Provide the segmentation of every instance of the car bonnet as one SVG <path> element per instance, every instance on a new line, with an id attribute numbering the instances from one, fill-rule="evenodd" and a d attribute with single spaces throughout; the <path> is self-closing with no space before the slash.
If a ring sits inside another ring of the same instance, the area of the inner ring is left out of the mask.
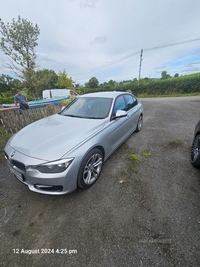
<path id="1" fill-rule="evenodd" d="M 67 117 L 62 115 L 56 114 L 33 123 L 27 126 L 18 132 L 10 141 L 9 145 L 15 150 L 21 153 L 30 157 L 41 159 L 49 161 L 55 160 L 60 158 L 71 150 L 79 144 L 99 131 L 104 125 L 105 121 L 104 119 L 88 119 Z"/>

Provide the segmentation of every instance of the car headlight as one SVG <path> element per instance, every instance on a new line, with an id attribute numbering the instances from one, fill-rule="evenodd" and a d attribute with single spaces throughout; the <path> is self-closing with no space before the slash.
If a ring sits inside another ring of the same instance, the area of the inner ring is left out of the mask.
<path id="1" fill-rule="evenodd" d="M 68 158 L 70 159 L 64 159 L 51 162 L 46 163 L 44 164 L 32 166 L 28 166 L 27 169 L 36 169 L 42 173 L 60 173 L 66 170 L 73 160 L 73 158 Z"/>

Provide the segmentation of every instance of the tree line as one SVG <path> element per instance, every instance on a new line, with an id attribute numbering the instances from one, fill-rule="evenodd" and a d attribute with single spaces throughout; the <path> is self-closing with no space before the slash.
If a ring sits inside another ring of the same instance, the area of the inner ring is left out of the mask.
<path id="1" fill-rule="evenodd" d="M 152 95 L 158 96 L 176 94 L 181 94 L 200 93 L 200 73 L 193 74 L 181 76 L 177 74 L 172 77 L 168 75 L 166 71 L 164 71 L 167 77 L 161 75 L 161 78 L 151 78 L 145 77 L 139 81 L 135 78 L 132 80 L 123 81 L 118 83 L 111 80 L 111 81 L 98 85 L 98 87 L 91 89 L 90 87 L 86 87 L 82 88 L 83 92 L 86 93 L 97 91 L 110 91 L 114 90 L 119 91 L 128 91 L 132 92 L 136 96 L 142 94 L 147 96 Z"/>
<path id="2" fill-rule="evenodd" d="M 35 71 L 33 76 L 32 77 L 32 81 L 34 85 L 34 91 L 30 91 L 30 90 L 27 86 L 26 81 L 11 77 L 11 76 L 3 74 L 0 77 L 0 104 L 13 102 L 13 97 L 18 89 L 25 91 L 29 100 L 40 99 L 41 99 L 42 95 L 42 91 L 46 89 L 61 88 L 59 89 L 66 88 L 70 88 L 74 87 L 73 84 L 72 78 L 67 76 L 67 74 L 65 70 L 58 73 L 58 74 L 54 72 L 56 71 L 45 69 L 41 69 L 43 70 L 39 70 Z"/>
<path id="3" fill-rule="evenodd" d="M 161 78 L 150 78 L 146 77 L 139 80 L 135 78 L 131 80 L 124 80 L 120 82 L 117 82 L 113 80 L 109 80 L 108 82 L 100 83 L 96 77 L 92 77 L 83 87 L 78 84 L 74 85 L 72 79 L 67 77 L 67 74 L 65 70 L 57 74 L 52 70 L 44 69 L 42 70 L 37 70 L 35 73 L 35 93 L 38 99 L 40 99 L 42 95 L 42 91 L 46 89 L 61 88 L 72 88 L 80 94 L 101 91 L 130 91 L 136 96 L 140 94 L 147 95 L 154 95 L 158 96 L 167 95 L 178 93 L 178 94 L 193 93 L 200 93 L 200 73 L 181 76 L 175 74 L 173 78 L 165 71 L 168 77 L 163 77 L 161 73 Z M 15 94 L 17 89 L 25 90 L 25 85 L 22 81 L 13 78 L 7 75 L 2 74 L 0 77 L 0 104 L 13 102 L 13 95 Z M 29 100 L 33 100 L 34 99 L 31 95 L 27 95 Z"/>

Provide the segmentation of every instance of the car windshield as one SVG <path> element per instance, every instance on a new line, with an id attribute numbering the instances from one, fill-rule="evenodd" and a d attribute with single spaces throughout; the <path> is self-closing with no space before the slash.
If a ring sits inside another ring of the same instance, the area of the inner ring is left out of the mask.
<path id="1" fill-rule="evenodd" d="M 111 98 L 89 97 L 79 97 L 81 98 L 77 98 L 63 110 L 60 114 L 64 116 L 77 117 L 81 118 L 96 119 L 102 119 L 107 117 L 109 113 L 112 101 L 112 99 Z"/>

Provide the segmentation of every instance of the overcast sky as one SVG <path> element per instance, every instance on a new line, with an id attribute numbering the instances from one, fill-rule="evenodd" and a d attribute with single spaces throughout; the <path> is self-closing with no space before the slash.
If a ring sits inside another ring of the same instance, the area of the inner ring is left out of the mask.
<path id="1" fill-rule="evenodd" d="M 54 70 L 57 73 L 65 69 L 68 74 L 77 83 L 83 84 L 94 76 L 101 82 L 112 80 L 119 81 L 138 78 L 140 55 L 140 50 L 144 48 L 141 72 L 141 77 L 161 77 L 161 73 L 164 69 L 171 75 L 178 73 L 181 75 L 195 73 L 200 71 L 200 0 L 40 0 L 0 0 L 0 17 L 5 23 L 10 22 L 19 15 L 35 24 L 37 23 L 40 29 L 40 33 L 36 49 L 38 56 L 37 60 L 40 69 L 46 68 Z M 0 62 L 0 73 L 8 74 L 9 73 Z M 168 45 L 164 48 L 149 50 L 148 49 L 164 45 Z M 174 46 L 169 45 L 180 41 L 181 44 Z M 187 41 L 199 38 L 199 40 L 187 43 Z M 4 56 L 0 51 L 0 59 Z"/>

